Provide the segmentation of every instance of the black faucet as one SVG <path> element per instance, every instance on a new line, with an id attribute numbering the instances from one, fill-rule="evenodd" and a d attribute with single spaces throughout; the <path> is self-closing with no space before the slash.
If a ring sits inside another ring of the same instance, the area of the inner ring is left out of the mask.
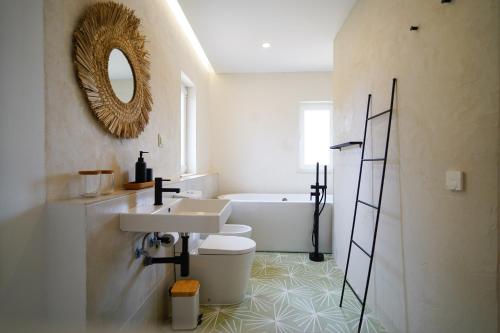
<path id="1" fill-rule="evenodd" d="M 159 177 L 155 177 L 155 201 L 154 205 L 162 205 L 162 193 L 164 192 L 168 192 L 179 193 L 181 189 L 177 188 L 163 188 L 162 186 L 162 182 L 165 181 L 170 181 L 167 179 L 163 179 Z"/>
<path id="2" fill-rule="evenodd" d="M 311 185 L 310 188 L 315 191 L 310 193 L 310 199 L 311 201 L 313 196 L 314 197 L 319 200 L 325 194 L 327 187 L 327 167 L 325 164 L 324 169 L 324 185 L 319 185 L 319 163 L 317 163 L 316 166 L 316 183 L 315 185 Z"/>

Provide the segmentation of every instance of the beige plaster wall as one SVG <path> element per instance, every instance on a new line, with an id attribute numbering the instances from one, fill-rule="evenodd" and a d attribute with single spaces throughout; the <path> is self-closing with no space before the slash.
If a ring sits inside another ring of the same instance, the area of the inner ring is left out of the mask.
<path id="1" fill-rule="evenodd" d="M 445 5 L 437 1 L 359 0 L 335 40 L 335 68 L 333 77 L 335 142 L 360 139 L 362 135 L 367 94 L 374 93 L 373 112 L 380 112 L 388 108 L 391 78 L 398 78 L 398 84 L 386 182 L 369 304 L 390 331 L 417 332 L 497 332 L 497 324 L 498 186 L 499 84 L 499 2 L 495 0 L 457 1 Z M 345 265 L 359 164 L 360 150 L 351 150 L 334 154 L 335 232 L 335 251 L 339 264 Z M 371 123 L 367 148 L 375 156 L 383 152 L 384 119 Z M 465 192 L 452 192 L 445 190 L 445 172 L 448 168 L 465 171 Z M 376 201 L 380 167 L 366 168 L 366 188 L 362 189 L 361 198 Z M 358 235 L 366 242 L 370 240 L 372 213 L 363 211 Z M 351 277 L 361 291 L 366 264 L 356 257 Z M 420 31 L 409 32 L 410 25 L 419 25 Z"/>
<path id="2" fill-rule="evenodd" d="M 153 108 L 148 126 L 138 139 L 120 140 L 108 134 L 95 119 L 89 110 L 84 96 L 78 86 L 74 73 L 72 54 L 72 34 L 84 9 L 97 1 L 79 1 L 47 0 L 44 5 L 45 81 L 46 138 L 45 143 L 47 200 L 54 201 L 78 195 L 78 170 L 92 168 L 113 168 L 118 175 L 118 187 L 123 181 L 133 180 L 134 166 L 139 150 L 145 150 L 151 153 L 145 157 L 148 167 L 153 167 L 155 176 L 175 178 L 180 175 L 180 97 L 181 71 L 189 77 L 196 87 L 197 127 L 197 165 L 199 174 L 208 171 L 210 154 L 208 117 L 209 83 L 210 74 L 200 62 L 171 13 L 166 1 L 160 0 L 130 0 L 120 1 L 132 9 L 141 20 L 141 31 L 146 36 L 151 62 L 151 85 L 153 100 Z M 132 200 L 122 199 L 106 201 L 101 205 L 93 205 L 87 212 L 86 240 L 88 246 L 83 251 L 87 253 L 85 285 L 87 297 L 81 303 L 87 306 L 83 316 L 91 326 L 130 327 L 145 321 L 158 322 L 165 319 L 168 306 L 167 290 L 173 279 L 171 267 L 166 265 L 146 269 L 133 257 L 134 247 L 143 235 L 120 232 L 117 211 L 133 204 Z M 63 280 L 61 284 L 53 283 L 62 277 L 58 268 L 61 262 L 69 259 L 65 251 L 54 251 L 61 255 L 60 260 L 52 259 L 49 263 L 49 294 L 48 305 L 50 318 L 59 323 L 81 317 L 78 306 L 57 308 L 64 305 L 64 299 L 57 299 L 61 295 L 53 291 L 65 285 Z M 178 184 L 181 188 L 205 190 L 205 196 L 215 196 L 217 192 L 217 176 L 188 179 Z M 53 230 L 49 249 L 65 244 L 65 240 L 56 241 L 65 228 L 57 229 L 57 224 L 51 223 Z M 159 149 L 157 142 L 157 134 L 162 134 L 164 147 Z M 148 200 L 152 201 L 152 191 L 147 191 Z M 162 250 L 163 254 L 172 255 L 172 250 Z"/>
<path id="3" fill-rule="evenodd" d="M 45 71 L 46 93 L 46 149 L 47 195 L 49 200 L 71 197 L 78 193 L 78 180 L 75 175 L 78 170 L 93 168 L 113 168 L 118 174 L 119 183 L 134 177 L 133 172 L 139 149 L 151 152 L 146 159 L 148 166 L 154 168 L 155 176 L 172 177 L 180 175 L 180 82 L 181 70 L 188 75 L 197 88 L 197 160 L 198 172 L 207 172 L 209 167 L 208 157 L 210 153 L 208 130 L 208 98 L 209 74 L 197 57 L 171 13 L 165 0 L 128 0 L 120 1 L 132 9 L 141 20 L 141 31 L 146 37 L 151 60 L 151 82 L 153 101 L 153 108 L 148 126 L 138 139 L 120 140 L 108 134 L 95 119 L 88 108 L 83 94 L 78 87 L 74 72 L 72 57 L 72 34 L 77 25 L 79 19 L 86 7 L 98 1 L 90 0 L 78 1 L 48 0 L 45 3 Z M 163 135 L 164 148 L 157 147 L 157 134 Z"/>
<path id="4" fill-rule="evenodd" d="M 231 74 L 214 75 L 210 85 L 211 135 L 212 148 L 211 167 L 220 174 L 220 193 L 254 192 L 261 193 L 305 193 L 315 177 L 312 173 L 299 172 L 299 103 L 303 101 L 331 101 L 331 72 L 308 72 L 302 73 Z"/>
<path id="5" fill-rule="evenodd" d="M 42 322 L 46 315 L 45 303 L 46 295 L 44 291 L 46 267 L 44 260 L 44 219 L 45 185 L 44 133 L 45 121 L 44 107 L 43 38 L 43 3 L 26 0 L 14 1 L 0 1 L 0 103 L 0 331 L 10 331 L 3 326 L 13 322 Z"/>

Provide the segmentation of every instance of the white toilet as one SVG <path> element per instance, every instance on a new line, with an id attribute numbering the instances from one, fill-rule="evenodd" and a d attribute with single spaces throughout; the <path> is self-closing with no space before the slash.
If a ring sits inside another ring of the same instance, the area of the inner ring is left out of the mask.
<path id="1" fill-rule="evenodd" d="M 225 224 L 217 234 L 205 234 L 191 233 L 189 238 L 190 266 L 190 277 L 180 277 L 180 270 L 176 270 L 178 279 L 197 279 L 200 283 L 200 292 L 199 300 L 201 304 L 237 304 L 243 300 L 250 276 L 256 247 L 256 242 L 250 239 L 252 230 L 250 226 L 234 224 Z M 202 191 L 191 190 L 175 194 L 173 197 L 198 199 L 202 197 Z M 176 254 L 180 254 L 181 246 L 179 241 L 175 247 Z"/>
<path id="2" fill-rule="evenodd" d="M 191 234 L 189 243 L 190 259 L 190 273 L 189 277 L 180 277 L 180 273 L 177 269 L 177 278 L 188 278 L 200 281 L 200 304 L 235 304 L 239 303 L 243 300 L 247 286 L 249 280 L 256 247 L 256 243 L 250 238 L 238 236 L 230 236 L 217 234 L 209 235 L 204 239 L 200 239 L 196 234 Z M 176 251 L 179 251 L 180 247 L 176 246 Z"/>

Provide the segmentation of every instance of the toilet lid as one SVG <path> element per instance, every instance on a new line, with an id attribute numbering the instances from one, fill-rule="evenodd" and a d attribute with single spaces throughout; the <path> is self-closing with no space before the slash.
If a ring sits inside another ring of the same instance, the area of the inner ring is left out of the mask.
<path id="1" fill-rule="evenodd" d="M 249 253 L 254 251 L 256 247 L 256 243 L 251 239 L 244 237 L 237 236 L 215 235 L 209 235 L 198 248 L 198 254 L 244 254 Z"/>

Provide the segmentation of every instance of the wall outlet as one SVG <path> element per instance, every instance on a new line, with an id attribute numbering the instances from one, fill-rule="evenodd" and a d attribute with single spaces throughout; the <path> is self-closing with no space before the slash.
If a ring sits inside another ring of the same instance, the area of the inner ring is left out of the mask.
<path id="1" fill-rule="evenodd" d="M 164 144 L 163 143 L 163 139 L 160 133 L 159 132 L 157 136 L 158 146 L 159 148 L 163 148 Z"/>
<path id="2" fill-rule="evenodd" d="M 452 191 L 463 191 L 464 187 L 463 181 L 464 177 L 463 171 L 449 170 L 447 171 L 446 172 L 446 189 Z"/>

